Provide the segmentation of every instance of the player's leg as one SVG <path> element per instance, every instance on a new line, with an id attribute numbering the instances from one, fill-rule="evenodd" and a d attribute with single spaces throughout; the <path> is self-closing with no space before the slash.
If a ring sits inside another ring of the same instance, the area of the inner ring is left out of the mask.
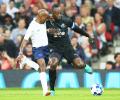
<path id="1" fill-rule="evenodd" d="M 56 67 L 58 66 L 61 56 L 57 53 L 53 52 L 52 54 L 51 52 L 49 59 L 49 63 L 50 67 L 49 72 L 50 84 L 51 96 L 54 96 L 55 95 L 55 91 L 54 86 L 55 88 L 56 75 L 57 77 Z"/>
<path id="2" fill-rule="evenodd" d="M 20 66 L 19 64 L 20 69 L 26 69 L 24 68 L 26 65 L 29 66 L 31 68 L 35 69 L 37 72 L 39 68 L 39 65 L 35 62 L 29 59 L 25 56 L 23 54 L 23 58 L 21 60 Z"/>
<path id="3" fill-rule="evenodd" d="M 23 56 L 22 60 L 20 64 L 20 69 L 24 69 L 25 64 L 26 65 L 29 66 L 29 67 L 34 69 L 40 73 L 40 80 L 42 85 L 43 91 L 43 95 L 47 95 L 46 96 L 50 94 L 50 92 L 48 92 L 47 80 L 46 75 L 45 68 L 45 64 L 44 59 L 40 59 L 36 62 L 39 62 L 37 63 L 31 60 L 24 56 Z M 40 68 L 40 66 L 41 66 L 41 67 Z"/>
<path id="4" fill-rule="evenodd" d="M 83 62 L 85 61 L 82 61 L 80 57 L 76 57 L 75 59 L 74 57 L 73 64 L 76 68 L 84 69 L 86 73 L 92 74 L 93 71 L 91 66 L 88 65 Z"/>
<path id="5" fill-rule="evenodd" d="M 33 52 L 34 58 L 37 62 L 39 66 L 38 70 L 40 73 L 40 80 L 42 85 L 43 91 L 43 95 L 45 96 L 50 95 L 50 92 L 48 90 L 47 79 L 46 70 L 46 66 L 44 58 L 44 50 L 43 52 L 44 48 L 43 50 L 44 46 L 43 48 L 33 48 Z"/>
<path id="6" fill-rule="evenodd" d="M 90 74 L 92 73 L 92 67 L 91 67 L 88 65 L 83 62 L 85 61 L 82 61 L 78 54 L 77 54 L 71 46 L 69 46 L 64 52 L 64 57 L 69 61 L 67 62 L 72 62 L 75 68 L 84 69 L 86 70 L 84 71 Z"/>
<path id="7" fill-rule="evenodd" d="M 55 88 L 54 90 L 56 79 L 56 77 L 57 73 L 55 68 L 55 70 L 51 69 L 49 69 L 49 74 L 50 84 L 50 88 L 51 96 L 54 96 L 55 94 Z"/>
<path id="8" fill-rule="evenodd" d="M 38 59 L 37 62 L 39 65 L 40 66 L 38 70 L 40 73 L 40 78 L 43 90 L 43 95 L 48 96 L 46 95 L 50 95 L 49 91 L 48 91 L 47 78 L 46 71 L 45 73 L 46 69 L 45 60 L 41 58 L 42 59 Z"/>

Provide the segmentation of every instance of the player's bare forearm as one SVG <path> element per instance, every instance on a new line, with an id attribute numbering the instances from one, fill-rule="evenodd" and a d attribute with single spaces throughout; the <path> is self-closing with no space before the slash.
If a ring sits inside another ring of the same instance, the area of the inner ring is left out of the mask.
<path id="1" fill-rule="evenodd" d="M 21 52 L 18 52 L 22 54 L 23 52 L 23 50 L 24 48 L 28 42 L 27 40 L 23 39 L 22 43 L 21 43 L 19 51 Z"/>
<path id="2" fill-rule="evenodd" d="M 19 54 L 17 58 L 16 57 L 16 62 L 21 62 L 21 60 L 23 57 L 23 50 L 26 45 L 28 41 L 24 39 L 23 40 L 20 46 L 19 50 Z"/>

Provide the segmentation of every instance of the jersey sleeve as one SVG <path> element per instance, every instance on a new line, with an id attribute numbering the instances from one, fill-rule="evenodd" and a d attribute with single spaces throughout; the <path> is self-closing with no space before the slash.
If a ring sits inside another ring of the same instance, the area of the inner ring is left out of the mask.
<path id="1" fill-rule="evenodd" d="M 65 16 L 62 16 L 62 19 L 63 21 L 67 26 L 68 27 L 72 28 L 73 24 L 74 24 L 72 20 L 72 19 L 69 18 Z"/>
<path id="2" fill-rule="evenodd" d="M 76 25 L 75 24 L 72 20 L 73 19 L 71 19 L 67 17 L 63 17 L 62 19 L 63 21 L 67 26 L 68 27 L 72 29 L 74 31 L 78 33 L 87 37 L 89 37 L 88 33 L 82 29 L 80 28 Z"/>
<path id="3" fill-rule="evenodd" d="M 90 37 L 88 33 L 82 29 L 77 26 L 78 25 L 73 24 L 72 28 L 71 29 L 76 32 L 87 37 Z"/>
<path id="4" fill-rule="evenodd" d="M 29 38 L 30 38 L 32 34 L 32 30 L 31 26 L 29 26 L 24 37 L 25 40 L 29 40 Z"/>

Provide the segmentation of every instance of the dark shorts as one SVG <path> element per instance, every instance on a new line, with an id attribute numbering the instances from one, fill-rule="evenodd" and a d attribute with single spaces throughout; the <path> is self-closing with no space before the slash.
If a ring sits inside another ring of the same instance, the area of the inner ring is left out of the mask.
<path id="1" fill-rule="evenodd" d="M 32 48 L 33 56 L 35 61 L 42 58 L 45 59 L 46 62 L 48 59 L 49 51 L 48 46 L 43 46 L 45 47 L 40 47 L 36 48 L 34 47 Z"/>
<path id="2" fill-rule="evenodd" d="M 50 57 L 49 55 L 50 58 L 55 57 L 57 57 L 59 61 L 60 62 L 62 58 L 65 58 L 66 59 L 68 63 L 72 63 L 75 58 L 79 57 L 79 56 L 72 47 L 73 46 L 68 46 L 70 47 L 67 47 L 61 50 L 62 49 L 50 49 Z"/>

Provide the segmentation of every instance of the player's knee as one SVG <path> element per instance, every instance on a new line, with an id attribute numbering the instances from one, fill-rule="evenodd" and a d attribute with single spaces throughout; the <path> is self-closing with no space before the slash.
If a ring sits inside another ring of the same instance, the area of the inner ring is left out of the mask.
<path id="1" fill-rule="evenodd" d="M 41 66 L 39 66 L 38 71 L 41 72 L 45 72 L 46 71 L 46 67 L 43 65 Z"/>
<path id="2" fill-rule="evenodd" d="M 54 68 L 55 70 L 59 62 L 58 58 L 54 57 L 53 57 L 49 59 L 49 62 L 50 68 L 54 70 Z"/>
<path id="3" fill-rule="evenodd" d="M 40 61 L 42 62 L 39 62 L 39 66 L 38 71 L 41 72 L 45 72 L 46 70 L 46 66 L 44 61 Z"/>
<path id="4" fill-rule="evenodd" d="M 85 67 L 85 65 L 84 61 L 83 61 L 78 57 L 79 58 L 75 58 L 73 62 L 75 68 L 77 68 L 81 69 Z"/>

